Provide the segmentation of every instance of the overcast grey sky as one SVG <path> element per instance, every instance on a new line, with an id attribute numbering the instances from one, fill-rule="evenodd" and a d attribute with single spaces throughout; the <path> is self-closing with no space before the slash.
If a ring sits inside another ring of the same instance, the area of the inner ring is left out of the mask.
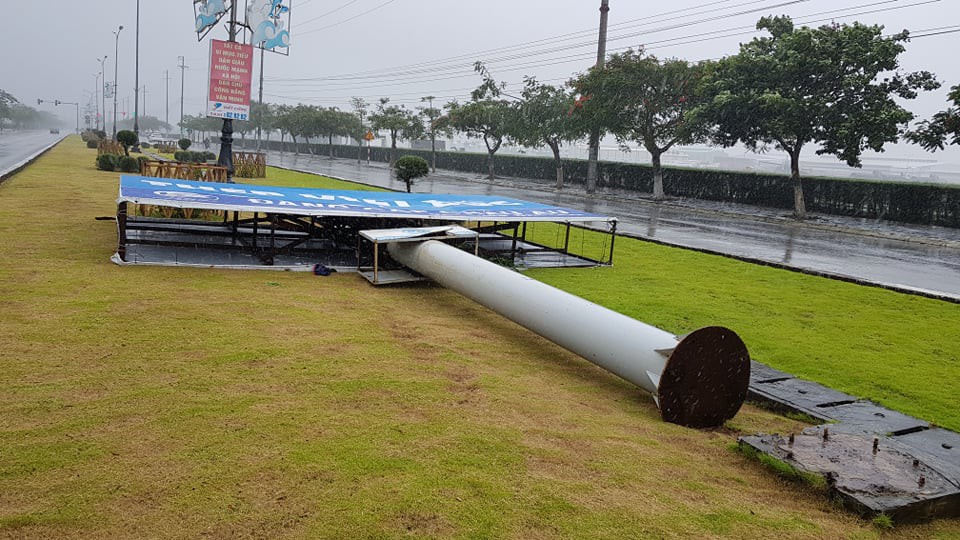
<path id="1" fill-rule="evenodd" d="M 266 54 L 265 101 L 280 103 L 310 103 L 349 110 L 350 96 L 361 96 L 373 103 L 382 96 L 415 107 L 422 96 L 433 95 L 442 103 L 454 98 L 465 98 L 480 81 L 471 68 L 475 60 L 485 60 L 494 77 L 518 88 L 525 74 L 557 84 L 594 63 L 600 0 L 486 0 L 482 2 L 441 0 L 293 0 L 290 56 Z M 674 0 L 667 2 L 611 0 L 608 52 L 644 45 L 657 56 L 699 60 L 737 53 L 738 43 L 750 40 L 756 20 L 763 15 L 788 14 L 799 24 L 818 25 L 832 21 L 883 24 L 889 34 L 906 28 L 916 36 L 960 29 L 960 0 Z M 106 80 L 113 81 L 115 40 L 112 31 L 123 24 L 119 40 L 119 97 L 132 115 L 133 106 L 136 0 L 48 0 L 39 11 L 37 3 L 7 1 L 7 45 L 0 59 L 0 87 L 33 107 L 37 98 L 89 102 L 101 66 L 97 60 L 107 54 Z M 146 114 L 164 119 L 167 104 L 165 74 L 169 73 L 169 116 L 174 125 L 179 118 L 180 76 L 176 57 L 186 57 L 185 113 L 198 114 L 203 110 L 209 43 L 196 41 L 192 0 L 140 0 L 140 84 L 146 86 Z M 932 70 L 945 86 L 905 105 L 922 119 L 946 106 L 947 87 L 960 83 L 960 32 L 919 37 L 908 44 L 902 59 L 903 70 Z M 224 40 L 226 33 L 221 25 L 210 35 Z M 960 148 L 949 152 L 950 161 L 960 161 Z M 71 110 L 61 107 L 61 116 L 73 118 Z"/>

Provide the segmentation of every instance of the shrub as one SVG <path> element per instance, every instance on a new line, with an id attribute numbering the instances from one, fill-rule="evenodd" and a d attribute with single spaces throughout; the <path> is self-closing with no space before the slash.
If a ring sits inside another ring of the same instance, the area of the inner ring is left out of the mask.
<path id="1" fill-rule="evenodd" d="M 81 133 L 81 140 L 87 143 L 91 141 L 97 142 L 100 138 L 95 131 L 87 130 Z M 89 143 L 88 145 L 89 148 Z"/>
<path id="2" fill-rule="evenodd" d="M 93 132 L 97 135 L 98 138 L 102 140 L 107 138 L 106 132 L 103 130 L 97 130 Z"/>
<path id="3" fill-rule="evenodd" d="M 395 168 L 397 179 L 404 181 L 406 185 L 407 193 L 411 192 L 412 183 L 416 179 L 427 175 L 429 171 L 429 165 L 426 160 L 418 156 L 403 156 L 396 161 Z"/>
<path id="4" fill-rule="evenodd" d="M 121 156 L 118 161 L 118 166 L 120 171 L 125 172 L 134 173 L 140 171 L 140 163 L 138 159 L 134 157 L 130 156 Z"/>
<path id="5" fill-rule="evenodd" d="M 90 139 L 86 141 L 86 147 L 89 148 L 94 149 L 98 148 L 99 143 L 99 139 Z"/>
<path id="6" fill-rule="evenodd" d="M 140 144 L 141 148 L 149 148 L 151 147 L 150 143 L 146 142 L 143 142 Z"/>
<path id="7" fill-rule="evenodd" d="M 136 158 L 138 162 L 139 168 L 138 166 L 138 171 L 142 171 L 143 169 L 143 164 L 148 161 L 152 161 L 149 157 L 145 156 L 140 156 Z"/>
<path id="8" fill-rule="evenodd" d="M 98 170 L 109 171 L 115 171 L 118 163 L 118 156 L 111 154 L 102 154 L 97 157 L 96 163 Z"/>
<path id="9" fill-rule="evenodd" d="M 202 163 L 206 161 L 214 160 L 218 159 L 215 153 L 209 152 L 197 152 L 185 150 L 174 152 L 174 159 L 179 162 Z"/>
<path id="10" fill-rule="evenodd" d="M 128 130 L 122 130 L 118 132 L 116 137 L 118 142 L 120 142 L 124 149 L 125 154 L 129 156 L 129 148 L 137 143 L 138 137 L 136 133 L 132 131 Z"/>
<path id="11" fill-rule="evenodd" d="M 179 139 L 177 144 L 181 149 L 185 151 L 188 150 L 192 143 L 189 138 L 183 138 Z"/>

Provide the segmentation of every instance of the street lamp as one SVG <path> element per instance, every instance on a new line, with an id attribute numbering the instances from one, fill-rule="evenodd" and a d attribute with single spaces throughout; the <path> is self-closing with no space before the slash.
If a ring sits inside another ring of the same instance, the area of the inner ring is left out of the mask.
<path id="1" fill-rule="evenodd" d="M 135 33 L 136 37 L 135 56 L 135 95 L 134 104 L 135 106 L 133 132 L 137 135 L 133 150 L 139 153 L 139 126 L 138 122 L 139 110 L 139 25 L 140 1 L 137 0 Z"/>
<path id="2" fill-rule="evenodd" d="M 185 65 L 185 56 L 178 56 L 178 66 L 181 71 L 181 87 L 180 110 L 180 120 L 179 124 L 180 128 L 180 139 L 184 138 L 184 129 L 183 125 L 184 111 L 184 91 L 185 71 L 183 71 L 189 67 Z"/>
<path id="3" fill-rule="evenodd" d="M 116 126 L 117 104 L 117 78 L 118 70 L 117 72 L 118 60 L 118 43 L 119 35 L 123 28 L 121 24 L 116 32 L 114 30 L 115 38 L 115 75 L 113 89 L 114 104 L 113 105 L 113 139 L 116 140 L 116 135 L 117 131 Z"/>
<path id="4" fill-rule="evenodd" d="M 98 115 L 102 113 L 103 128 L 105 131 L 105 126 L 106 120 L 105 116 L 106 112 L 105 107 L 105 93 L 102 87 L 105 86 L 105 79 L 104 66 L 108 56 L 104 55 L 103 57 L 96 60 L 101 63 L 100 80 L 101 85 L 97 88 L 101 91 L 101 107 L 99 108 Z M 97 130 L 100 130 L 100 118 L 98 118 Z"/>

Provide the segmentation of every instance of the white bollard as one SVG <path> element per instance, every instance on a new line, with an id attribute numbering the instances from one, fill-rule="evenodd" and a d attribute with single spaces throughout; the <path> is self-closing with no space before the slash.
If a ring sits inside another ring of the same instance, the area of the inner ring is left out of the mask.
<path id="1" fill-rule="evenodd" d="M 497 265 L 438 241 L 427 241 L 420 243 L 390 243 L 387 250 L 396 261 L 444 286 L 462 294 L 653 394 L 664 421 L 692 427 L 711 427 L 721 425 L 736 414 L 746 397 L 749 383 L 750 361 L 746 347 L 737 334 L 723 327 L 707 327 L 679 337 Z"/>

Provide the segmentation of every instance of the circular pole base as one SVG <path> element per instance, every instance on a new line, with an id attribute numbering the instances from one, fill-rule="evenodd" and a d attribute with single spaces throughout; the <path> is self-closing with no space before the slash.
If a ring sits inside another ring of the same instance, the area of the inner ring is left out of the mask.
<path id="1" fill-rule="evenodd" d="M 657 394 L 662 419 L 668 422 L 695 428 L 717 427 L 736 415 L 746 398 L 750 379 L 750 358 L 746 346 L 736 333 L 724 327 L 705 327 L 689 334 L 682 339 L 671 354 L 660 377 Z"/>

